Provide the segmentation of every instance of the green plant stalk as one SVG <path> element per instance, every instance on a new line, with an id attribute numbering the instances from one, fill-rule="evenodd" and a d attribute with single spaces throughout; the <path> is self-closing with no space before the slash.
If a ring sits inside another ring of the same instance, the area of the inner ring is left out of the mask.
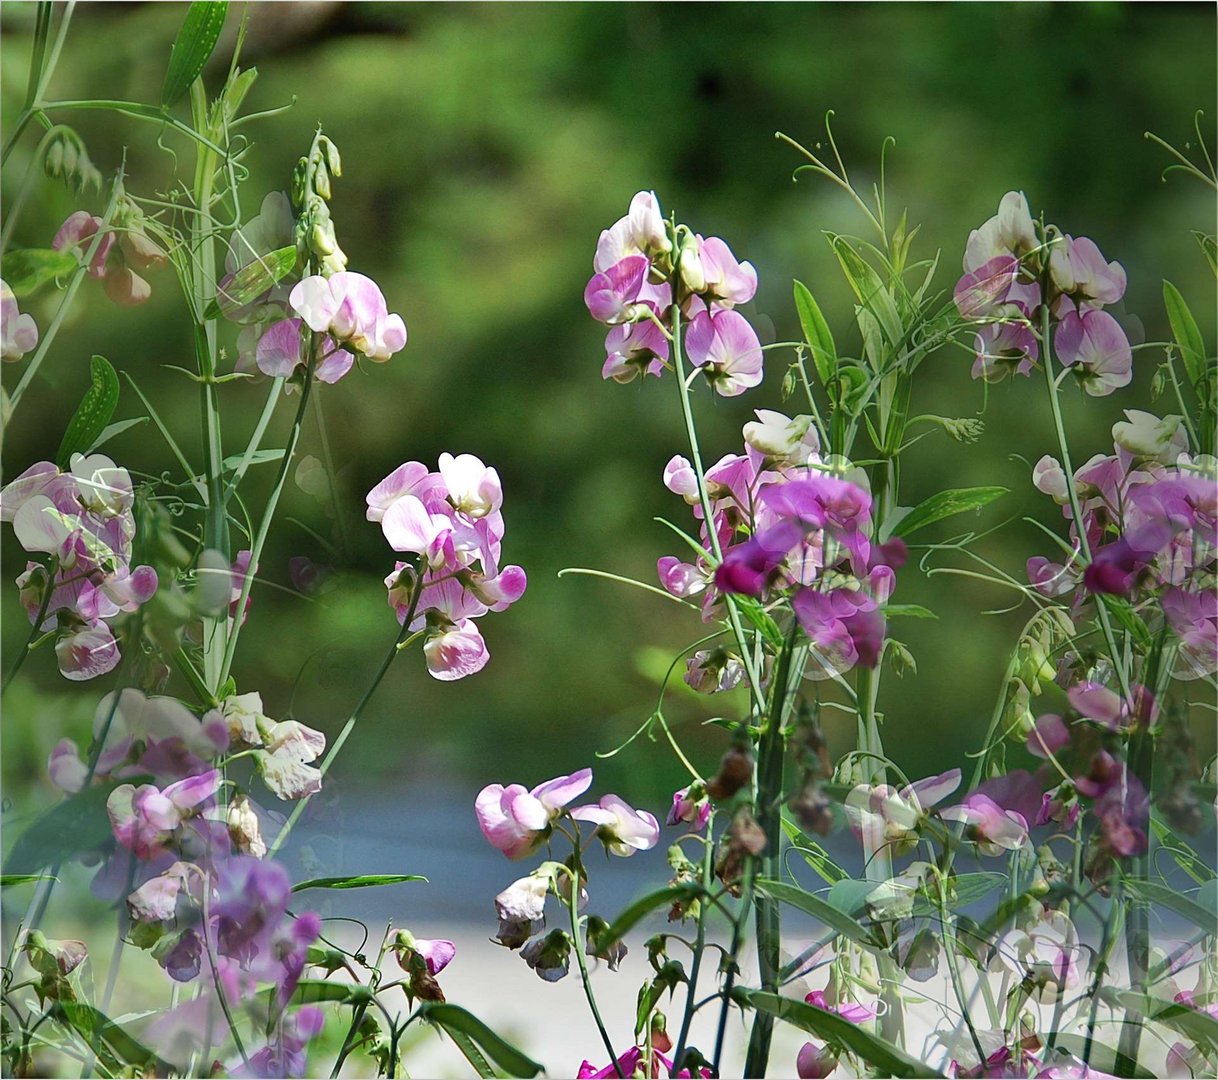
<path id="1" fill-rule="evenodd" d="M 706 945 L 706 922 L 709 911 L 705 901 L 700 901 L 696 938 L 683 1015 L 673 1059 L 673 1073 L 681 1071 L 689 1032 L 695 1009 L 696 989 Z M 712 842 L 714 817 L 713 812 L 707 823 L 702 866 L 702 884 L 708 895 L 713 885 L 713 862 L 714 846 Z"/>
<path id="2" fill-rule="evenodd" d="M 622 1079 L 623 1074 L 598 1006 L 591 984 L 585 953 L 585 948 L 581 926 L 581 920 L 578 915 L 579 881 L 578 872 L 572 872 L 568 875 L 570 879 L 570 895 L 566 902 L 569 909 L 572 938 L 572 948 L 576 955 L 577 962 L 586 999 L 615 1074 Z M 581 852 L 577 843 L 575 850 L 574 865 L 582 871 Z"/>
<path id="3" fill-rule="evenodd" d="M 756 804 L 758 823 L 766 837 L 765 851 L 758 859 L 763 877 L 775 878 L 780 874 L 781 810 L 784 782 L 785 743 L 783 732 L 796 696 L 806 650 L 795 646 L 799 625 L 794 620 L 773 674 L 769 715 L 759 743 Z M 781 969 L 781 925 L 779 903 L 771 897 L 763 895 L 753 897 L 761 990 L 776 993 L 779 988 Z M 774 1018 L 769 1012 L 756 1011 L 745 1062 L 745 1076 L 765 1077 L 771 1047 Z"/>
<path id="4" fill-rule="evenodd" d="M 215 293 L 216 268 L 211 211 L 217 157 L 216 152 L 198 143 L 193 191 L 194 206 L 198 212 L 191 217 L 191 250 L 196 261 L 192 275 L 195 349 L 200 384 L 200 406 L 205 464 L 206 510 L 203 539 L 204 548 L 218 551 L 227 561 L 230 557 L 223 480 L 223 453 L 219 405 L 216 381 L 217 329 L 215 320 L 206 318 L 206 310 Z M 204 618 L 202 641 L 204 678 L 210 691 L 216 694 L 226 677 L 223 664 L 227 611 Z M 201 77 L 191 86 L 190 97 L 193 123 L 201 131 L 207 128 L 207 100 Z"/>
<path id="5" fill-rule="evenodd" d="M 409 626 L 412 621 L 422 591 L 421 578 L 413 588 L 411 603 L 400 631 L 383 660 L 373 679 L 357 703 L 336 740 L 319 767 L 320 776 L 324 777 L 352 732 L 362 713 L 385 676 L 409 634 Z M 272 859 L 280 849 L 302 814 L 311 796 L 306 796 L 297 802 L 282 828 L 269 848 L 267 858 Z"/>

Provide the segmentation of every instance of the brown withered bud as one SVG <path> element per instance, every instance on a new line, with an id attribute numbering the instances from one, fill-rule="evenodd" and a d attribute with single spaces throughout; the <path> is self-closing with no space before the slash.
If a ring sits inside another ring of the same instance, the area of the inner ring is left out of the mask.
<path id="1" fill-rule="evenodd" d="M 807 832 L 823 836 L 828 835 L 832 828 L 834 821 L 831 802 L 815 781 L 810 779 L 788 803 L 789 809 L 802 829 Z"/>
<path id="2" fill-rule="evenodd" d="M 751 752 L 746 746 L 735 744 L 723 755 L 718 773 L 706 783 L 706 789 L 709 796 L 717 802 L 729 799 L 753 780 L 754 760 Z"/>
<path id="3" fill-rule="evenodd" d="M 759 855 L 765 850 L 767 843 L 765 833 L 747 808 L 741 808 L 734 817 L 732 823 L 720 844 L 715 869 L 716 874 L 733 896 L 740 896 L 739 882 L 743 874 L 747 859 Z"/>

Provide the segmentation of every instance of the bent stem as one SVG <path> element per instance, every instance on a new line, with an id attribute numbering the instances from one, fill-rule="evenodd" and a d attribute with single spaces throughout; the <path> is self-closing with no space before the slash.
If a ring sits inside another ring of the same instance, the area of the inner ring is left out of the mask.
<path id="1" fill-rule="evenodd" d="M 336 740 L 319 767 L 319 780 L 325 776 L 350 736 L 364 709 L 387 673 L 395 657 L 402 651 L 401 646 L 409 637 L 409 627 L 414 615 L 422 589 L 422 583 L 420 578 L 413 587 L 411 603 L 399 633 L 384 658 L 373 679 L 353 710 Z M 306 795 L 297 802 L 282 828 L 269 848 L 267 858 L 272 859 L 280 849 L 302 814 L 312 795 Z"/>

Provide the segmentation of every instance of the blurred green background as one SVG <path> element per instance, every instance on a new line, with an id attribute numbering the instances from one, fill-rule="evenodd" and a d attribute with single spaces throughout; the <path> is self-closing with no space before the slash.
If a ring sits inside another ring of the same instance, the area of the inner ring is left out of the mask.
<path id="1" fill-rule="evenodd" d="M 1178 146 L 1193 140 L 1193 111 L 1216 100 L 1213 5 L 598 5 L 253 3 L 244 61 L 260 71 L 246 109 L 293 108 L 247 129 L 245 217 L 288 178 L 319 121 L 344 154 L 332 210 L 351 267 L 374 277 L 410 327 L 409 346 L 387 366 L 370 366 L 320 395 L 338 476 L 338 521 L 298 486 L 289 487 L 260 574 L 288 587 L 288 558 L 303 554 L 333 567 L 327 588 L 310 600 L 260 586 L 236 669 L 240 691 L 260 690 L 272 716 L 294 715 L 335 735 L 396 632 L 380 583 L 394 561 L 376 526 L 363 521 L 363 493 L 402 461 L 468 450 L 499 469 L 505 486 L 506 558 L 527 568 L 531 586 L 518 606 L 481 622 L 493 659 L 481 675 L 448 686 L 429 679 L 417 652 L 396 663 L 337 770 L 351 782 L 385 787 L 445 780 L 471 792 L 489 780 L 535 781 L 582 766 L 629 735 L 654 706 L 656 665 L 704 632 L 696 618 L 658 598 L 600 580 L 555 576 L 563 566 L 590 566 L 653 582 L 656 557 L 678 550 L 657 514 L 686 525 L 688 509 L 661 486 L 662 465 L 685 446 L 672 378 L 640 387 L 601 382 L 602 334 L 581 303 L 596 238 L 644 187 L 700 232 L 719 235 L 759 269 L 760 290 L 748 313 L 768 341 L 797 335 L 790 279 L 807 282 L 829 318 L 842 351 L 858 350 L 851 303 L 822 231 L 863 232 L 858 211 L 828 182 L 791 178 L 799 158 L 772 137 L 778 129 L 809 145 L 823 139 L 826 110 L 857 188 L 870 189 L 886 135 L 889 205 L 923 226 L 915 252 L 942 256 L 938 288 L 954 284 L 965 239 L 1014 187 L 1068 232 L 1088 235 L 1129 270 L 1129 290 L 1118 315 L 1135 343 L 1165 340 L 1161 278 L 1179 285 L 1212 343 L 1214 281 L 1189 230 L 1214 231 L 1213 194 L 1183 175 L 1161 176 L 1169 157 L 1142 136 L 1150 128 Z M 911 776 L 949 768 L 978 746 L 1025 610 L 994 616 L 1013 595 L 964 577 L 924 577 L 911 560 L 895 599 L 934 607 L 941 619 L 893 626 L 918 659 L 918 674 L 884 676 L 885 744 Z M 959 350 L 938 353 L 922 366 L 914 411 L 968 417 L 985 407 L 986 436 L 972 447 L 932 434 L 908 455 L 900 503 L 911 505 L 942 487 L 1002 483 L 1013 492 L 966 527 L 1011 523 L 983 543 L 985 554 L 1014 574 L 1048 542 L 1021 514 L 1058 526 L 1057 508 L 1030 489 L 1028 464 L 1053 447 L 1040 380 L 1003 383 L 984 398 Z M 196 388 L 163 365 L 192 366 L 190 325 L 170 272 L 159 273 L 148 305 L 121 311 L 90 281 L 5 439 L 4 476 L 53 455 L 97 351 L 133 375 L 200 462 Z M 80 4 L 50 95 L 155 101 L 183 8 L 173 4 Z M 93 705 L 112 680 L 67 687 L 46 650 L 34 655 L 5 706 L 3 773 L 8 795 L 44 785 L 45 755 L 62 734 L 83 736 Z M 126 149 L 129 189 L 144 196 L 191 178 L 188 146 L 150 125 L 100 112 L 62 115 L 80 130 L 98 167 L 111 174 Z M 1134 387 L 1104 400 L 1065 395 L 1076 461 L 1111 448 L 1109 432 L 1124 407 L 1151 408 L 1150 382 L 1160 351 L 1138 351 Z M 753 408 L 779 408 L 784 355 L 772 354 L 766 383 L 740 399 L 698 398 L 706 456 L 735 452 Z M 664 747 L 632 749 L 597 766 L 605 787 L 651 801 L 681 777 Z M 2 106 L 10 123 L 24 95 L 33 5 L 3 5 Z M 674 694 L 669 713 L 704 768 L 721 753 L 723 737 L 700 721 L 739 709 L 739 700 Z M 77 201 L 61 185 L 41 180 L 15 234 L 18 246 L 45 246 Z M 265 392 L 238 382 L 222 388 L 226 453 L 243 448 Z M 107 450 L 130 468 L 158 474 L 170 461 L 151 424 L 115 440 Z M 3 654 L 10 662 L 29 631 L 10 583 L 2 592 Z M 273 478 L 267 466 L 248 483 L 247 504 L 258 514 Z M 10 200 L 33 142 L 27 135 L 3 179 Z M 5 530 L 2 577 L 11 583 L 24 559 Z M 50 291 L 25 304 L 45 329 L 57 299 Z M 834 753 L 849 748 L 853 725 L 827 718 Z M 283 445 L 292 405 L 280 405 L 267 446 Z M 206 77 L 215 89 L 228 62 L 224 43 Z M 319 432 L 311 419 L 301 450 L 320 456 Z M 126 392 L 118 416 L 139 415 L 139 400 Z M 1210 718 L 1197 725 L 1205 752 L 1214 746 Z M 334 558 L 292 517 L 339 547 Z M 957 520 L 924 535 L 941 540 L 960 530 Z"/>

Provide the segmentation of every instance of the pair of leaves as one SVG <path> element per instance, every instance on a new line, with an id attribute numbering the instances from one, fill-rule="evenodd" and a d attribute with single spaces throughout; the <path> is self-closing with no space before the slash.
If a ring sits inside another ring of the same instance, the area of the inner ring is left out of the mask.
<path id="1" fill-rule="evenodd" d="M 428 1002 L 420 1006 L 419 1013 L 421 1017 L 444 1031 L 462 1051 L 481 1077 L 490 1078 L 496 1075 L 488 1061 L 493 1062 L 511 1077 L 532 1078 L 543 1072 L 543 1066 L 506 1041 L 475 1016 L 462 1008 L 453 1004 Z"/>
<path id="2" fill-rule="evenodd" d="M 744 1003 L 832 1043 L 846 1048 L 887 1076 L 914 1078 L 935 1078 L 942 1076 L 923 1061 L 909 1055 L 892 1043 L 843 1018 L 835 1012 L 768 992 L 741 988 L 735 995 Z"/>

